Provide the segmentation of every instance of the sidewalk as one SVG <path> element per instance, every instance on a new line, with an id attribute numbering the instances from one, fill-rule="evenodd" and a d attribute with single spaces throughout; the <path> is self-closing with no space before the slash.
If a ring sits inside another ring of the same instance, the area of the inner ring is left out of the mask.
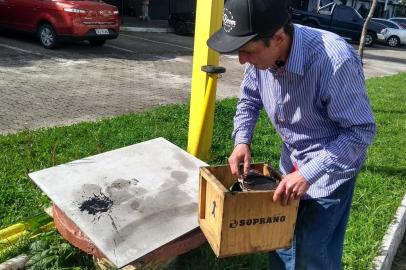
<path id="1" fill-rule="evenodd" d="M 135 32 L 145 32 L 164 33 L 173 32 L 173 31 L 172 27 L 170 27 L 167 20 L 155 20 L 143 21 L 137 18 L 138 17 L 128 16 L 125 16 L 121 17 L 121 25 L 120 30 L 122 31 Z"/>

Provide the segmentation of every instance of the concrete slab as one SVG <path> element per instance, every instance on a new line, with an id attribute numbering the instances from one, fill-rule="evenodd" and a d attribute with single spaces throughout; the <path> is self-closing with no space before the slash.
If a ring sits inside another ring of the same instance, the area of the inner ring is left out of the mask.
<path id="1" fill-rule="evenodd" d="M 75 161 L 29 174 L 29 176 L 46 194 L 80 229 L 96 246 L 106 257 L 118 267 L 122 267 L 167 243 L 197 228 L 198 172 L 199 167 L 208 165 L 162 138 L 152 140 Z"/>

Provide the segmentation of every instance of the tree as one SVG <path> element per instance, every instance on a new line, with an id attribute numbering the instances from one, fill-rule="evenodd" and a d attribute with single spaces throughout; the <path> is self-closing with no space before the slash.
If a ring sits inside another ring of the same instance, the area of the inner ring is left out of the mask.
<path id="1" fill-rule="evenodd" d="M 396 6 L 395 15 L 397 17 L 405 17 L 406 15 L 406 0 L 400 0 L 399 5 Z"/>
<path id="2" fill-rule="evenodd" d="M 361 59 L 363 58 L 363 54 L 365 43 L 365 38 L 367 31 L 369 22 L 373 16 L 377 4 L 377 0 L 373 0 L 367 17 L 364 23 L 363 27 L 358 51 L 361 58 Z"/>

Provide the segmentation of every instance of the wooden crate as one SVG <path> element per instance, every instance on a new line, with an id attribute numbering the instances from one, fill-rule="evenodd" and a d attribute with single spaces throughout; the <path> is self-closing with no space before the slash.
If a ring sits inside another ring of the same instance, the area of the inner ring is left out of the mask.
<path id="1" fill-rule="evenodd" d="M 256 191 L 234 192 L 230 191 L 229 187 L 238 179 L 232 175 L 228 165 L 200 167 L 199 206 L 199 224 L 203 232 L 217 257 L 224 257 L 257 252 L 263 252 L 291 246 L 295 226 L 299 200 L 295 200 L 287 206 L 282 206 L 280 201 L 273 203 L 273 197 L 274 191 Z M 262 163 L 260 164 L 253 164 L 252 168 L 263 172 L 263 174 L 280 178 L 279 174 L 267 164 Z"/>

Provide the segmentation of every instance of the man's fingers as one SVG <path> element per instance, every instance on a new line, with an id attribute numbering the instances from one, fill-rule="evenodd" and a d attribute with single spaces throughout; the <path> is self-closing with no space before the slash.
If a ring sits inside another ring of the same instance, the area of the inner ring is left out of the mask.
<path id="1" fill-rule="evenodd" d="M 299 195 L 299 190 L 298 188 L 294 188 L 291 194 L 291 199 L 295 200 L 299 198 L 298 193 Z"/>
<path id="2" fill-rule="evenodd" d="M 244 172 L 242 173 L 246 174 L 248 173 L 250 169 L 251 157 L 249 155 L 245 155 L 244 160 Z"/>
<path id="3" fill-rule="evenodd" d="M 234 175 L 238 175 L 238 163 L 234 158 L 230 157 L 228 161 L 229 161 L 230 169 L 232 174 Z"/>
<path id="4" fill-rule="evenodd" d="M 284 206 L 287 205 L 290 197 L 291 193 L 288 189 L 285 188 L 285 192 L 283 194 L 283 199 L 282 203 Z"/>
<path id="5" fill-rule="evenodd" d="M 249 170 L 251 161 L 251 157 L 250 153 L 249 146 L 245 144 L 238 144 L 234 149 L 228 160 L 229 162 L 231 172 L 233 175 L 240 176 L 240 174 L 247 173 Z M 243 165 L 240 169 L 240 163 L 243 163 Z"/>
<path id="6" fill-rule="evenodd" d="M 295 200 L 297 195 L 295 193 L 291 193 L 289 197 L 289 199 L 287 203 L 288 205 L 294 200 Z"/>
<path id="7" fill-rule="evenodd" d="M 286 205 L 289 204 L 289 203 L 293 188 L 291 184 L 290 185 L 287 179 L 283 179 L 282 181 L 284 184 L 284 190 L 282 198 L 282 205 Z"/>
<path id="8" fill-rule="evenodd" d="M 285 190 L 285 183 L 283 180 L 278 186 L 274 193 L 273 200 L 275 202 L 277 202 L 281 197 Z"/>

